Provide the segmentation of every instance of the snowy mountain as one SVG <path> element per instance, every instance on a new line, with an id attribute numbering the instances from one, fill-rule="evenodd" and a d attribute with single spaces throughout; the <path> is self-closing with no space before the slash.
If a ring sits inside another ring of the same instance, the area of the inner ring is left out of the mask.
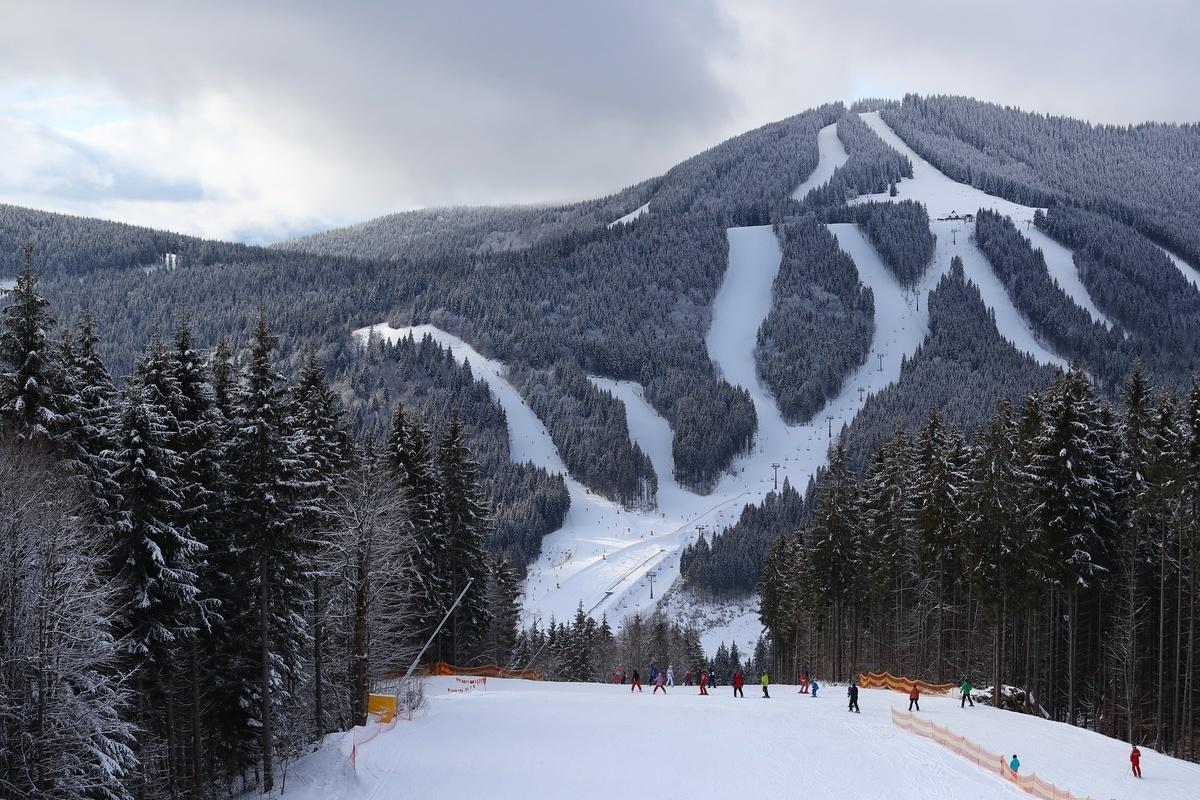
<path id="1" fill-rule="evenodd" d="M 606 198 L 564 206 L 407 212 L 261 249 L 210 243 L 93 221 L 54 218 L 54 228 L 75 231 L 71 250 L 54 254 L 45 292 L 74 316 L 85 300 L 115 330 L 104 352 L 123 371 L 145 338 L 155 308 L 169 325 L 182 302 L 191 308 L 201 341 L 244 329 L 262 302 L 283 334 L 284 361 L 295 366 L 304 347 L 314 344 L 333 365 L 357 427 L 378 426 L 402 376 L 372 374 L 383 355 L 363 363 L 359 344 L 372 330 L 385 339 L 431 336 L 486 385 L 498 422 L 467 424 L 497 497 L 525 497 L 505 521 L 506 550 L 527 564 L 525 619 L 568 618 L 580 604 L 592 615 L 649 611 L 676 580 L 687 545 L 723 552 L 713 540 L 784 482 L 804 493 L 839 437 L 859 468 L 900 421 L 914 429 L 932 407 L 966 432 L 978 429 L 997 397 L 1019 398 L 1069 363 L 1084 363 L 1102 392 L 1114 397 L 1131 364 L 1140 359 L 1160 384 L 1184 388 L 1200 363 L 1200 304 L 1195 173 L 1167 167 L 1200 139 L 1194 126 L 1099 127 L 961 99 L 908 97 L 903 102 L 823 106 L 733 138 L 652 179 Z M 929 337 L 929 298 L 957 256 L 1012 355 L 971 370 L 972 384 L 963 392 L 945 359 L 926 365 L 918 351 Z M 0 219 L 6 242 L 48 227 L 36 212 L 9 209 Z M 108 251 L 81 287 L 66 264 L 90 247 Z M 762 544 L 746 546 L 744 575 L 754 575 L 766 553 Z M 148 273 L 142 267 L 177 251 L 181 269 Z M 1041 270 L 1045 289 L 1033 292 L 1025 269 Z M 725 591 L 710 578 L 692 584 L 705 595 Z M 1171 297 L 1150 315 L 1143 299 Z M 507 463 L 533 465 L 520 478 Z"/>

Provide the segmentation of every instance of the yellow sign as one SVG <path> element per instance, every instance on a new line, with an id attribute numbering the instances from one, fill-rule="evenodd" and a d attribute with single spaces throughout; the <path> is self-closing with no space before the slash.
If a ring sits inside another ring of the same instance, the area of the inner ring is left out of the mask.
<path id="1" fill-rule="evenodd" d="M 369 714 L 378 716 L 380 722 L 386 723 L 392 721 L 396 713 L 397 705 L 397 699 L 395 695 L 370 694 L 368 700 L 368 712 Z"/>

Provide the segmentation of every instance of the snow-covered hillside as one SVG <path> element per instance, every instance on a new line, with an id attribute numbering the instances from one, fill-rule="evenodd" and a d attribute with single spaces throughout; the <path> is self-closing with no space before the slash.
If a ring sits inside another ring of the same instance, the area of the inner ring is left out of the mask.
<path id="1" fill-rule="evenodd" d="M 843 686 L 828 686 L 816 699 L 787 686 L 771 686 L 771 699 L 763 700 L 758 685 L 747 685 L 744 699 L 735 699 L 730 688 L 722 686 L 701 698 L 694 687 L 675 687 L 666 696 L 631 693 L 628 686 L 489 680 L 485 691 L 448 693 L 459 686 L 454 678 L 428 679 L 429 710 L 358 747 L 354 767 L 348 758 L 353 733 L 331 734 L 320 750 L 289 767 L 286 796 L 295 800 L 457 800 L 559 797 L 592 800 L 633 797 L 706 799 L 807 797 L 846 800 L 1009 799 L 1028 797 L 1014 786 L 931 741 L 892 726 L 890 709 L 907 707 L 903 694 L 881 690 L 860 690 L 861 715 L 847 713 Z M 1019 755 L 1023 769 L 1076 794 L 1103 800 L 1191 800 L 1200 795 L 1200 767 L 1143 749 L 1143 780 L 1130 776 L 1126 744 L 1079 728 L 982 706 L 963 710 L 955 699 L 924 696 L 921 715 L 994 751 Z"/>
<path id="2" fill-rule="evenodd" d="M 985 193 L 967 184 L 954 181 L 938 170 L 914 151 L 883 121 L 878 112 L 860 114 L 861 119 L 886 143 L 912 161 L 913 179 L 903 179 L 897 186 L 897 196 L 893 198 L 887 192 L 859 197 L 856 202 L 913 199 L 924 204 L 932 221 L 953 215 L 974 214 L 981 208 L 988 208 L 1011 218 L 1035 247 L 1042 249 L 1049 273 L 1073 300 L 1094 318 L 1110 328 L 1113 323 L 1096 306 L 1080 278 L 1074 264 L 1072 252 L 1043 233 L 1031 223 L 1036 209 Z"/>
<path id="3" fill-rule="evenodd" d="M 823 127 L 818 134 L 818 140 L 819 160 L 818 165 L 814 170 L 792 193 L 792 197 L 797 200 L 802 200 L 813 189 L 821 186 L 828 182 L 834 171 L 848 161 L 848 155 L 837 133 L 837 123 Z"/>

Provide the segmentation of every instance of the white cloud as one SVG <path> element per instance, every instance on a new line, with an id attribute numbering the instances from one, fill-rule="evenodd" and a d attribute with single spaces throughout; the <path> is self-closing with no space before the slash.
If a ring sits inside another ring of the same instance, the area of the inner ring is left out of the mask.
<path id="1" fill-rule="evenodd" d="M 108 217 L 210 236 L 264 239 L 416 206 L 540 201 L 596 196 L 660 172 L 682 158 L 737 132 L 826 101 L 877 93 L 952 92 L 1106 121 L 1195 118 L 1200 58 L 1193 47 L 1199 13 L 1179 0 L 1151 4 L 1010 2 L 990 5 L 866 0 L 799 4 L 777 0 L 550 3 L 522 0 L 501 4 L 456 0 L 347 7 L 311 1 L 271 7 L 229 2 L 149 5 L 115 1 L 110 3 L 24 4 L 8 9 L 0 53 L 0 200 Z"/>

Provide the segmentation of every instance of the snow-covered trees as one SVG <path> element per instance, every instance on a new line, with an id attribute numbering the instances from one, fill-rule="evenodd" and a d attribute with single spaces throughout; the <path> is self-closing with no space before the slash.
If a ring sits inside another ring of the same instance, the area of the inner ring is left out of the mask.
<path id="1" fill-rule="evenodd" d="M 772 308 L 758 332 L 755 355 L 759 374 L 776 399 L 784 417 L 791 422 L 806 422 L 837 393 L 846 377 L 866 359 L 874 329 L 874 300 L 870 289 L 862 286 L 853 260 L 840 249 L 834 235 L 812 215 L 806 214 L 777 228 L 784 255 L 773 286 Z"/>
<path id="2" fill-rule="evenodd" d="M 37 292 L 39 276 L 32 266 L 32 246 L 25 246 L 23 265 L 4 312 L 3 330 L 0 334 L 0 417 L 21 438 L 46 442 L 60 433 L 65 422 L 63 405 L 66 397 L 63 366 L 49 334 L 55 322 L 49 311 L 49 302 Z"/>
<path id="3" fill-rule="evenodd" d="M 932 413 L 915 438 L 902 430 L 875 452 L 861 480 L 848 472 L 840 448 L 818 481 L 812 521 L 780 536 L 770 548 L 760 583 L 760 612 L 786 676 L 810 662 L 832 677 L 850 669 L 886 669 L 943 681 L 987 673 L 995 682 L 1025 687 L 1030 710 L 1128 738 L 1145 738 L 1163 749 L 1185 750 L 1196 698 L 1196 587 L 1200 579 L 1197 536 L 1196 465 L 1200 450 L 1200 383 L 1181 401 L 1170 388 L 1159 395 L 1140 368 L 1128 380 L 1122 408 L 1115 410 L 1094 394 L 1088 376 L 1078 369 L 1059 374 L 1050 389 L 1029 394 L 1017 412 L 1002 397 L 988 425 L 969 440 Z"/>
<path id="4" fill-rule="evenodd" d="M 130 686 L 122 681 L 111 618 L 123 609 L 114 584 L 106 580 L 108 552 L 104 543 L 85 522 L 92 510 L 88 500 L 49 457 L 7 434 L 0 438 L 0 597 L 0 731 L 0 795 L 31 800 L 92 797 L 114 800 L 131 798 L 137 764 L 131 746 L 136 738 L 130 710 Z"/>

